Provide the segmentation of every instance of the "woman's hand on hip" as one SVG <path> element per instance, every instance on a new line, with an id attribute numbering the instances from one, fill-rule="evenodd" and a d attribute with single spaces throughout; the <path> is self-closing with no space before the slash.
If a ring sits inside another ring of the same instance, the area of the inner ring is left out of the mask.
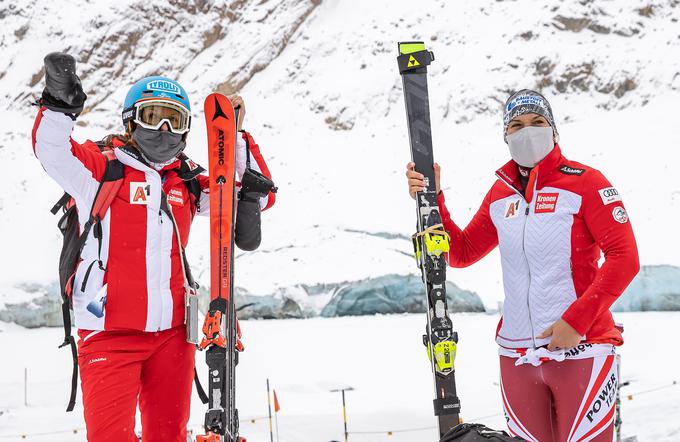
<path id="1" fill-rule="evenodd" d="M 569 349 L 579 344 L 581 340 L 581 335 L 563 319 L 560 319 L 552 325 L 537 337 L 541 339 L 551 337 L 551 341 L 548 345 L 548 350 L 553 351 L 557 349 Z"/>

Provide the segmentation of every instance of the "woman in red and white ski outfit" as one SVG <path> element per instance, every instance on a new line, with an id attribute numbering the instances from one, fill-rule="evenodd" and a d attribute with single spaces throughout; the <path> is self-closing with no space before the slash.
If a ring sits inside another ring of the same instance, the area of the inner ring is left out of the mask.
<path id="1" fill-rule="evenodd" d="M 443 192 L 439 191 L 438 201 L 445 229 L 450 236 L 449 264 L 454 267 L 465 267 L 474 264 L 497 246 L 500 250 L 505 299 L 495 338 L 499 345 L 502 400 L 511 433 L 530 441 L 611 441 L 618 382 L 614 349 L 623 343 L 621 332 L 615 325 L 609 308 L 639 271 L 637 247 L 625 207 L 618 192 L 598 170 L 565 158 L 557 142 L 558 136 L 550 105 L 542 94 L 529 90 L 522 90 L 510 96 L 505 105 L 504 136 L 513 159 L 496 171 L 497 179 L 471 221 L 463 230 L 454 223 L 446 206 Z M 415 171 L 411 162 L 406 168 L 411 196 L 423 188 L 423 176 Z M 434 165 L 438 191 L 440 167 Z M 601 251 L 606 259 L 598 268 Z"/>
<path id="2" fill-rule="evenodd" d="M 75 321 L 80 335 L 78 362 L 81 373 L 85 421 L 89 441 L 137 442 L 134 431 L 136 406 L 140 407 L 144 442 L 186 442 L 196 347 L 185 340 L 185 292 L 187 278 L 182 259 L 194 215 L 206 215 L 209 207 L 207 176 L 198 174 L 203 170 L 182 153 L 189 128 L 190 108 L 186 92 L 174 81 L 161 77 L 150 77 L 136 82 L 128 95 L 123 116 L 127 134 L 111 141 L 115 157 L 122 165 L 123 184 L 101 222 L 100 241 L 92 230 L 85 244 L 73 283 L 72 298 Z M 94 142 L 77 143 L 71 136 L 77 115 L 81 112 L 86 97 L 75 72 L 75 60 L 67 54 L 54 53 L 45 58 L 46 83 L 32 135 L 34 152 L 45 170 L 76 201 L 82 229 L 110 162 Z M 253 168 L 269 177 L 269 171 L 250 133 L 242 132 L 237 141 L 237 173 L 242 177 L 245 167 L 246 141 L 249 145 Z M 274 203 L 274 194 L 257 194 L 259 209 L 266 209 Z M 201 186 L 197 199 L 185 182 L 195 178 Z M 243 101 L 236 96 L 234 103 L 240 105 L 242 118 L 245 111 Z M 259 244 L 259 222 L 255 243 L 244 247 L 253 248 Z"/>

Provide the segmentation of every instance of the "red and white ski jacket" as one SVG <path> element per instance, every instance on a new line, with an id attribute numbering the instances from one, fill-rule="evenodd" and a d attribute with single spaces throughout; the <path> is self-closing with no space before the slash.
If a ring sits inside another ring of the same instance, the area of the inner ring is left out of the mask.
<path id="1" fill-rule="evenodd" d="M 536 337 L 561 317 L 581 334 L 586 342 L 622 344 L 622 336 L 615 326 L 609 308 L 628 285 L 639 270 L 637 247 L 627 213 L 618 192 L 598 170 L 566 159 L 557 144 L 551 153 L 532 169 L 526 191 L 522 196 L 518 167 L 512 160 L 496 172 L 498 179 L 487 194 L 480 208 L 466 228 L 462 230 L 453 222 L 445 204 L 444 194 L 440 193 L 438 201 L 445 228 L 451 237 L 450 243 L 449 264 L 454 267 L 465 267 L 475 263 L 498 245 L 500 249 L 505 297 L 502 317 L 497 330 L 496 340 L 501 347 L 514 348 L 540 347 L 549 343 L 550 338 L 540 339 Z M 600 250 L 604 253 L 605 261 L 598 269 Z"/>
<path id="2" fill-rule="evenodd" d="M 208 178 L 204 175 L 196 176 L 202 188 L 199 205 L 173 169 L 179 168 L 179 161 L 166 166 L 159 172 L 120 149 L 114 149 L 116 157 L 124 166 L 124 180 L 120 190 L 101 223 L 102 233 L 101 249 L 92 229 L 83 250 L 73 285 L 73 307 L 76 326 L 81 329 L 94 330 L 132 329 L 152 332 L 172 328 L 184 323 L 185 280 L 177 234 L 183 248 L 187 245 L 191 223 L 195 215 L 206 215 L 209 209 Z M 49 175 L 67 192 L 73 197 L 79 210 L 81 232 L 88 217 L 107 162 L 105 157 L 94 142 L 77 143 L 70 137 L 75 123 L 68 115 L 41 108 L 35 121 L 32 136 L 34 152 Z M 270 178 L 270 174 L 257 145 L 248 133 L 243 133 L 243 138 L 237 140 L 236 167 L 239 177 L 245 169 L 246 143 L 247 138 L 253 160 L 251 166 Z M 89 302 L 106 297 L 104 316 L 99 318 L 86 309 Z M 177 229 L 167 214 L 161 210 L 161 194 L 166 195 Z M 261 199 L 260 204 L 264 210 L 274 203 L 273 193 Z M 104 270 L 97 264 L 100 258 L 103 263 Z"/>

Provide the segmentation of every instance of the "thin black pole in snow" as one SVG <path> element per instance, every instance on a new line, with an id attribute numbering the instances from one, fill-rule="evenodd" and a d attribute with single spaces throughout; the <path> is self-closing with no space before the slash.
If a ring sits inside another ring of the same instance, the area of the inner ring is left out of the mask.
<path id="1" fill-rule="evenodd" d="M 342 396 L 342 410 L 343 414 L 344 432 L 344 438 L 345 442 L 348 442 L 348 434 L 349 436 L 347 419 L 346 404 L 345 391 L 351 391 L 355 390 L 351 387 L 347 387 L 345 388 L 330 390 L 332 392 L 341 392 Z"/>
<path id="2" fill-rule="evenodd" d="M 271 406 L 271 402 L 270 387 L 269 380 L 267 377 L 266 381 L 267 389 L 268 412 L 269 421 L 270 439 L 271 442 L 274 442 L 273 434 L 272 415 Z"/>
<path id="3" fill-rule="evenodd" d="M 342 393 L 343 412 L 344 428 L 345 442 L 349 441 L 348 440 L 347 418 L 346 409 L 345 391 L 343 388 Z"/>
<path id="4" fill-rule="evenodd" d="M 27 367 L 25 367 L 24 386 L 24 402 L 25 406 L 28 406 L 27 393 Z"/>

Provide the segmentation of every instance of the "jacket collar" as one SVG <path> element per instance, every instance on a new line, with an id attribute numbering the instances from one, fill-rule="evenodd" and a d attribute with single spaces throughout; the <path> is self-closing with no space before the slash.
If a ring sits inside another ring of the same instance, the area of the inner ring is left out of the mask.
<path id="1" fill-rule="evenodd" d="M 555 144 L 553 150 L 531 170 L 525 195 L 522 195 L 518 164 L 513 160 L 511 160 L 496 171 L 496 176 L 503 182 L 525 198 L 528 202 L 532 200 L 534 187 L 541 188 L 549 177 L 565 160 L 563 156 L 559 145 Z"/>
<path id="2" fill-rule="evenodd" d="M 154 171 L 162 175 L 164 173 L 169 170 L 180 168 L 181 162 L 179 159 L 165 166 L 159 171 L 149 166 L 146 162 L 136 150 L 128 145 L 117 146 L 113 145 L 117 147 L 114 151 L 118 159 L 124 164 L 139 170 L 146 171 Z"/>

